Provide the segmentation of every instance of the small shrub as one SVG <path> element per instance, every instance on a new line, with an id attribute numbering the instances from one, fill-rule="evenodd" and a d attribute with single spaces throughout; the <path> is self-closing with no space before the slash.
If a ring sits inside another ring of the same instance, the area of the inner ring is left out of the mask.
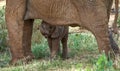
<path id="1" fill-rule="evenodd" d="M 42 40 L 42 38 L 43 38 L 39 29 L 39 26 L 41 22 L 42 21 L 38 19 L 34 21 L 33 31 L 32 38 L 32 43 L 35 43 L 40 44 Z"/>
<path id="2" fill-rule="evenodd" d="M 35 56 L 35 58 L 42 58 L 48 56 L 49 52 L 48 54 L 49 50 L 48 46 L 47 41 L 43 40 L 41 44 L 36 44 L 35 42 L 32 46 L 32 51 Z"/>
<path id="3" fill-rule="evenodd" d="M 74 49 L 78 51 L 81 50 L 85 50 L 90 51 L 97 50 L 97 45 L 95 37 L 90 33 L 81 33 L 79 34 L 71 34 L 69 35 L 69 39 L 68 44 L 69 48 Z M 91 44 L 90 45 L 90 43 L 91 43 Z"/>
<path id="4" fill-rule="evenodd" d="M 113 61 L 109 58 L 111 60 L 108 60 L 104 52 L 98 59 L 96 63 L 96 71 L 114 71 L 113 65 Z"/>
<path id="5" fill-rule="evenodd" d="M 7 32 L 5 22 L 5 14 L 4 16 L 5 11 L 5 7 L 3 6 L 4 7 L 0 8 L 0 51 L 4 51 L 5 50 L 7 46 L 6 47 L 6 42 Z"/>

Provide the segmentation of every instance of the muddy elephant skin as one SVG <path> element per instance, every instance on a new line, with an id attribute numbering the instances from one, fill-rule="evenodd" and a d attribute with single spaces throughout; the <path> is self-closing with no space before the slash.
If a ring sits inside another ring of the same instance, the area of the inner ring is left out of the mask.
<path id="1" fill-rule="evenodd" d="M 98 45 L 99 51 L 105 51 L 106 55 L 108 55 L 108 52 L 114 47 L 111 47 L 109 35 L 108 30 L 108 25 L 110 13 L 111 5 L 112 7 L 113 0 L 6 0 L 6 22 L 8 30 L 9 40 L 10 45 L 10 49 L 12 56 L 11 63 L 15 63 L 16 61 L 25 57 L 30 56 L 30 58 L 32 58 L 31 47 L 31 40 L 33 24 L 34 19 L 42 19 L 48 23 L 52 25 L 68 25 L 77 26 L 75 25 L 81 26 L 92 32 L 96 38 Z"/>
<path id="2" fill-rule="evenodd" d="M 54 59 L 57 53 L 60 52 L 60 42 L 62 42 L 62 48 L 63 46 L 62 51 L 62 55 L 63 59 L 66 59 L 67 58 L 67 54 L 68 50 L 67 47 L 68 33 L 68 26 L 55 26 L 51 25 L 48 23 L 44 21 L 43 20 L 40 26 L 40 30 L 44 37 L 47 38 L 48 43 L 50 50 L 50 58 L 53 59 Z"/>

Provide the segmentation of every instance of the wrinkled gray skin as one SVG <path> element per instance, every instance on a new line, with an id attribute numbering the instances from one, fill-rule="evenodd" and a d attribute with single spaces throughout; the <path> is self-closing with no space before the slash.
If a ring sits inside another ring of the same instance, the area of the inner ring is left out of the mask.
<path id="1" fill-rule="evenodd" d="M 68 50 L 67 47 L 68 33 L 68 26 L 55 26 L 51 25 L 48 23 L 44 21 L 43 20 L 40 26 L 40 30 L 43 36 L 45 36 L 45 38 L 47 38 L 48 43 L 50 50 L 50 55 L 51 59 L 55 58 L 56 54 L 60 52 L 60 42 L 62 42 L 62 48 L 63 46 L 62 51 L 62 55 L 63 59 L 66 59 L 67 58 L 67 54 Z"/>
<path id="2" fill-rule="evenodd" d="M 98 44 L 98 48 L 100 52 L 105 51 L 105 52 L 107 56 L 111 48 L 118 48 L 116 47 L 111 47 L 109 35 L 108 30 L 108 23 L 110 14 L 110 10 L 112 5 L 113 0 L 6 0 L 6 22 L 8 30 L 9 39 L 10 49 L 12 56 L 11 63 L 15 63 L 20 59 L 21 59 L 25 58 L 29 56 L 29 60 L 30 59 L 34 58 L 31 52 L 31 40 L 33 24 L 34 19 L 42 19 L 52 25 L 68 25 L 77 26 L 81 26 L 92 32 L 96 38 Z M 27 58 L 26 60 L 28 60 Z"/>

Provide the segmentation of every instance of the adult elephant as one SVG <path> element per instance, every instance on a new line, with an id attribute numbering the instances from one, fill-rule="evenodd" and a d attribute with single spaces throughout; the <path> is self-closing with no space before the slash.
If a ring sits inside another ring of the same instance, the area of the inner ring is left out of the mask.
<path id="1" fill-rule="evenodd" d="M 33 24 L 34 19 L 42 19 L 52 25 L 65 25 L 80 26 L 84 27 L 90 31 L 94 34 L 97 40 L 98 46 L 100 51 L 105 51 L 106 55 L 108 55 L 108 54 L 111 49 L 110 39 L 109 37 L 108 28 L 108 24 L 110 13 L 111 6 L 113 2 L 113 0 L 6 0 L 6 22 L 8 30 L 9 38 L 10 50 L 12 54 L 12 58 L 11 62 L 14 63 L 16 63 L 19 59 L 23 59 L 24 57 L 29 59 L 33 58 L 33 56 L 31 52 L 31 40 Z M 116 48 L 117 52 L 119 48 L 117 47 L 112 47 L 112 48 Z"/>

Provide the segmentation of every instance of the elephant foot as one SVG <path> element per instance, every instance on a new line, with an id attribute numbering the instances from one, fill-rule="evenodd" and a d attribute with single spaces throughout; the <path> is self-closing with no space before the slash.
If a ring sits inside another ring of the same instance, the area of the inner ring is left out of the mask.
<path id="1" fill-rule="evenodd" d="M 26 64 L 30 61 L 33 61 L 31 60 L 35 58 L 34 55 L 30 54 L 32 55 L 29 55 L 24 57 L 18 58 L 13 58 L 10 62 L 10 63 L 8 64 L 13 65 Z"/>
<path id="2" fill-rule="evenodd" d="M 57 56 L 55 55 L 51 55 L 49 59 L 50 59 L 50 61 L 56 60 Z"/>
<path id="3" fill-rule="evenodd" d="M 13 59 L 8 63 L 11 65 L 16 65 L 18 61 L 18 59 Z"/>
<path id="4" fill-rule="evenodd" d="M 64 60 L 69 59 L 69 57 L 67 56 L 62 56 L 63 61 Z"/>
<path id="5" fill-rule="evenodd" d="M 24 58 L 13 58 L 10 62 L 9 64 L 11 65 L 15 65 L 15 66 L 20 64 L 24 62 L 25 61 Z"/>

